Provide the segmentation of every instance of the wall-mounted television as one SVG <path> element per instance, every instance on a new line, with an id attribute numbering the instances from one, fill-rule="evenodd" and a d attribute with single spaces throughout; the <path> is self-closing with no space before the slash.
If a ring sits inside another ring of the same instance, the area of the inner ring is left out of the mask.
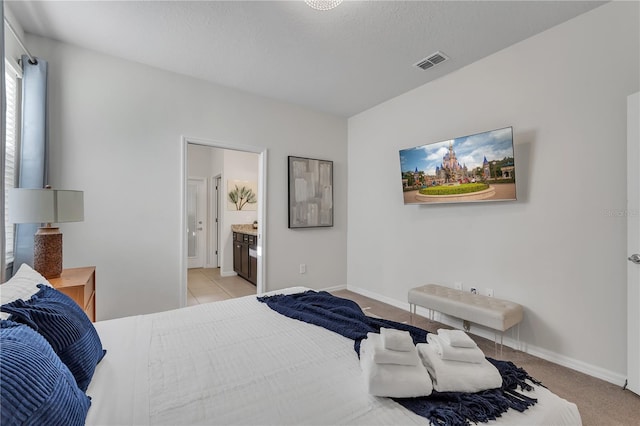
<path id="1" fill-rule="evenodd" d="M 516 200 L 516 188 L 513 135 L 512 127 L 498 129 L 400 150 L 401 180 L 405 204 L 425 204 L 503 201 Z"/>

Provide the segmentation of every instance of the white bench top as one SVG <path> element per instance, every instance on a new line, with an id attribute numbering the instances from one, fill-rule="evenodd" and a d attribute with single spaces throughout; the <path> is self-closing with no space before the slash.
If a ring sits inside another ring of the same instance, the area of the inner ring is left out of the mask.
<path id="1" fill-rule="evenodd" d="M 520 304 L 496 298 L 471 293 L 434 284 L 429 284 L 424 286 L 411 289 L 408 294 L 408 300 L 410 304 L 417 305 L 497 330 L 504 331 L 521 322 L 523 318 L 523 308 Z"/>

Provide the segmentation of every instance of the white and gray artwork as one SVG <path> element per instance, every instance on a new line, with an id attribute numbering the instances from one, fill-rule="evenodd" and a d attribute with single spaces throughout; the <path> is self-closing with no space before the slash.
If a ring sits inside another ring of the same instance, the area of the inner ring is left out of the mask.
<path id="1" fill-rule="evenodd" d="M 333 226 L 333 189 L 332 185 L 333 161 L 320 160 L 289 156 L 289 228 L 322 227 Z"/>

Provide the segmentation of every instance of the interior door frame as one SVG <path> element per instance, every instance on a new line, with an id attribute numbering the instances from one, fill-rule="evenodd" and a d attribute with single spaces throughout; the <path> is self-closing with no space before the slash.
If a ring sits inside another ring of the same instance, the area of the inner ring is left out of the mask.
<path id="1" fill-rule="evenodd" d="M 215 201 L 214 214 L 213 223 L 214 221 L 216 239 L 215 246 L 211 248 L 215 251 L 214 252 L 216 261 L 215 263 L 215 267 L 220 267 L 220 259 L 219 255 L 220 249 L 220 215 L 221 193 L 220 187 L 222 183 L 222 176 L 219 174 L 212 178 L 213 198 Z"/>
<path id="2" fill-rule="evenodd" d="M 640 122 L 639 118 L 640 110 L 640 91 L 627 97 L 627 209 L 626 213 L 627 219 L 627 257 L 640 252 L 640 248 L 638 239 L 640 234 L 640 188 L 640 173 L 638 169 L 640 158 Z M 640 312 L 639 308 L 640 298 L 640 266 L 628 261 L 627 266 L 627 381 L 626 388 L 640 396 Z"/>
<path id="3" fill-rule="evenodd" d="M 266 224 L 266 205 L 267 173 L 267 149 L 263 147 L 235 144 L 219 141 L 186 136 L 182 135 L 180 141 L 180 234 L 180 267 L 181 275 L 179 289 L 179 306 L 183 307 L 187 306 L 187 235 L 185 231 L 187 224 L 187 186 L 188 178 L 187 149 L 189 143 L 217 148 L 254 153 L 258 154 L 258 196 L 257 219 L 259 224 Z M 257 257 L 258 265 L 256 289 L 258 294 L 264 293 L 267 287 L 265 269 L 266 271 L 265 250 L 267 238 L 266 226 L 259 226 L 257 237 Z"/>
<path id="4" fill-rule="evenodd" d="M 197 239 L 197 251 L 198 249 L 200 259 L 199 266 L 194 266 L 190 264 L 187 250 L 187 268 L 205 267 L 208 263 L 209 253 L 209 228 L 208 183 L 205 177 L 188 176 L 187 181 L 197 182 L 199 185 L 199 189 L 197 192 L 197 204 L 196 208 L 197 214 L 197 219 L 201 219 L 202 231 Z M 204 211 L 200 211 L 200 207 L 204 207 Z"/>

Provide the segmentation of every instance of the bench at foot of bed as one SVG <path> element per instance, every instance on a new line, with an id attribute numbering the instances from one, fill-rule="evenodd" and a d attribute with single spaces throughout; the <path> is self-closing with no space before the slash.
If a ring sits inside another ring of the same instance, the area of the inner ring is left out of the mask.
<path id="1" fill-rule="evenodd" d="M 429 284 L 409 290 L 408 299 L 412 318 L 416 311 L 416 306 L 420 306 L 429 310 L 429 318 L 433 320 L 435 311 L 462 319 L 465 325 L 465 331 L 469 331 L 470 323 L 481 325 L 495 330 L 494 343 L 497 351 L 497 335 L 500 331 L 500 353 L 502 353 L 502 347 L 504 332 L 516 325 L 519 339 L 519 324 L 522 320 L 524 311 L 522 305 L 513 302 L 492 297 L 475 294 L 434 284 Z"/>

